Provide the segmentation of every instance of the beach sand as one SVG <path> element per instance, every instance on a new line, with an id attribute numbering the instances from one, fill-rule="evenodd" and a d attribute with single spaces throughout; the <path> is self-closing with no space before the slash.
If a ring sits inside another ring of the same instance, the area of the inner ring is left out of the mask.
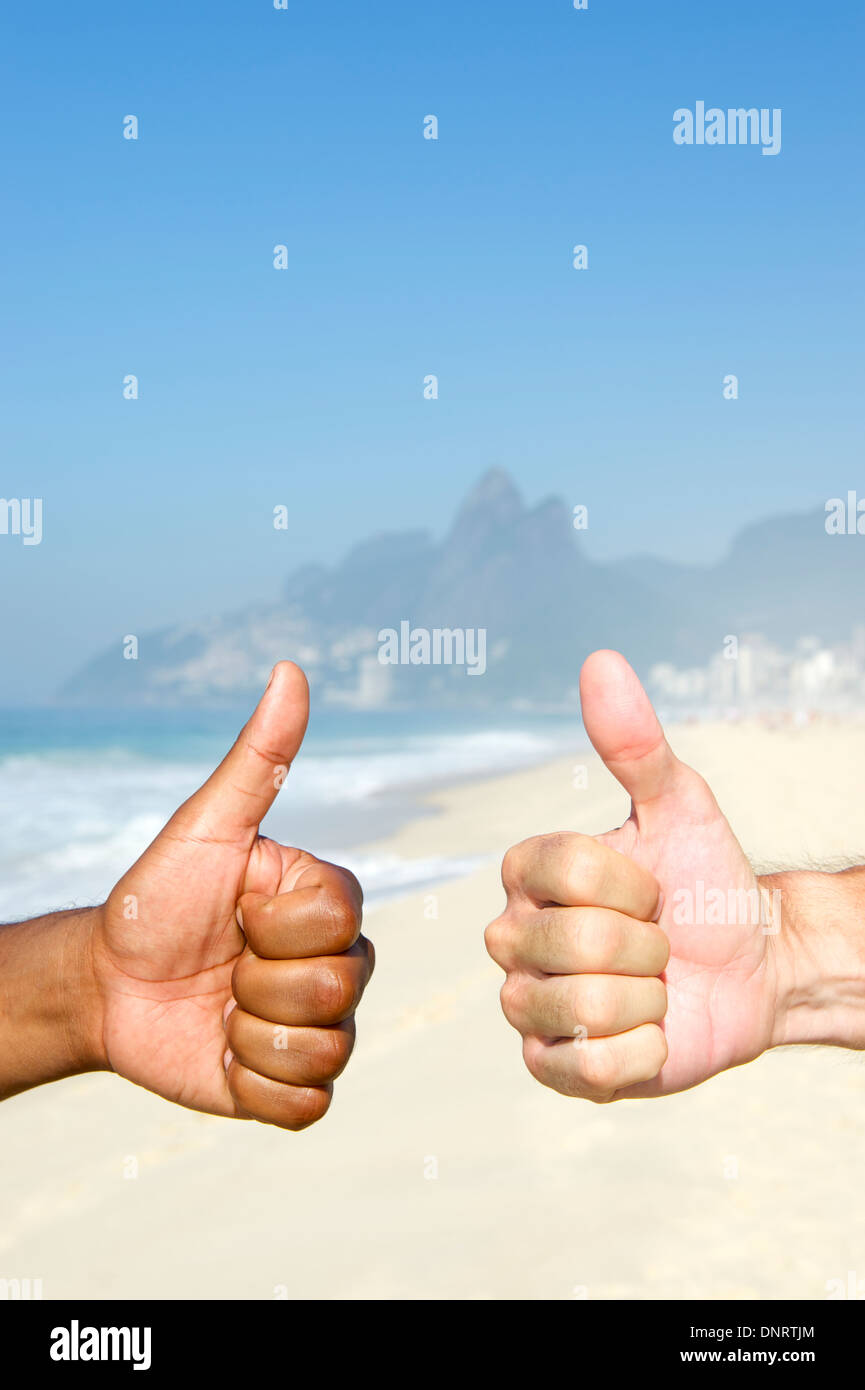
<path id="1" fill-rule="evenodd" d="M 508 844 L 532 834 L 565 828 L 597 833 L 623 821 L 628 809 L 625 795 L 594 756 L 576 752 L 556 763 L 435 794 L 435 811 L 369 850 L 422 858 L 435 854 L 489 856 L 485 868 L 428 894 L 387 902 L 368 916 L 379 964 L 359 1017 L 357 1051 L 324 1122 L 299 1135 L 184 1112 L 110 1075 L 80 1077 L 13 1098 L 0 1108 L 3 1180 L 0 1198 L 0 1278 L 41 1278 L 45 1297 L 238 1298 L 826 1298 L 827 1280 L 865 1279 L 865 1060 L 858 1054 L 822 1048 L 780 1050 L 678 1097 L 600 1107 L 560 1097 L 531 1080 L 497 1002 L 501 975 L 484 953 L 483 925 L 502 908 L 498 861 Z M 761 868 L 865 859 L 865 725 L 821 720 L 800 728 L 746 724 L 679 727 L 670 735 L 677 752 L 707 776 L 743 844 Z M 573 789 L 576 763 L 588 765 L 588 788 Z"/>

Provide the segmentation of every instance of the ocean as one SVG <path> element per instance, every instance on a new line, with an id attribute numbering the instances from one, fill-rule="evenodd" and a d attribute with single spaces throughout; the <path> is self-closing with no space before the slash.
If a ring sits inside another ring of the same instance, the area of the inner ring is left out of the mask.
<path id="1" fill-rule="evenodd" d="M 0 712 L 0 921 L 12 920 L 46 911 L 101 901 L 117 879 L 151 841 L 178 805 L 205 780 L 230 746 L 246 719 L 247 711 L 102 711 L 41 708 Z M 472 870 L 479 862 L 471 857 L 404 859 L 359 848 L 392 833 L 405 819 L 423 814 L 422 797 L 428 790 L 469 777 L 492 776 L 552 758 L 580 742 L 579 716 L 453 716 L 402 711 L 386 712 L 314 711 L 303 749 L 262 828 L 263 833 L 351 867 L 363 883 L 368 902 L 425 887 Z"/>

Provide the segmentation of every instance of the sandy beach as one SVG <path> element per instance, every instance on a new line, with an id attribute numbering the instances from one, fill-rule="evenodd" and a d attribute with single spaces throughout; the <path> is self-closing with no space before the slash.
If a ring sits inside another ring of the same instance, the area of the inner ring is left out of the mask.
<path id="1" fill-rule="evenodd" d="M 824 1299 L 829 1280 L 865 1279 L 865 1064 L 861 1055 L 820 1048 L 784 1049 L 678 1097 L 600 1107 L 564 1099 L 533 1082 L 521 1063 L 519 1040 L 498 1009 L 499 972 L 483 950 L 483 927 L 500 909 L 499 860 L 509 843 L 544 830 L 608 830 L 627 815 L 627 798 L 595 757 L 577 752 L 551 764 L 435 793 L 430 813 L 368 850 L 407 857 L 479 856 L 484 867 L 433 892 L 386 902 L 367 917 L 379 962 L 358 1021 L 358 1046 L 324 1122 L 299 1135 L 191 1114 L 105 1074 L 73 1079 L 16 1097 L 1 1106 L 0 1278 L 41 1278 L 44 1297 L 235 1298 L 781 1298 Z M 865 858 L 865 725 L 821 719 L 806 726 L 690 725 L 670 731 L 675 750 L 708 778 L 740 839 L 759 867 L 825 865 Z M 576 763 L 588 766 L 587 788 L 573 787 Z"/>

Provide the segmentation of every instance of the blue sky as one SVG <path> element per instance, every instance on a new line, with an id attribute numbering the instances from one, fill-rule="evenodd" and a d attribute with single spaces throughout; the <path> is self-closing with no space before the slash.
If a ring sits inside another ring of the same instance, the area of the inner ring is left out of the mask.
<path id="1" fill-rule="evenodd" d="M 4 607 L 0 701 L 41 699 L 86 658 L 123 635 L 272 597 L 296 563 L 337 558 L 355 541 L 382 529 L 444 528 L 463 494 L 489 465 L 507 466 L 531 501 L 553 492 L 591 507 L 586 547 L 597 559 L 642 552 L 711 561 L 743 523 L 865 487 L 862 465 L 862 9 L 848 4 L 594 1 L 581 13 L 568 0 L 357 3 L 271 3 L 46 4 L 5 8 L 2 81 L 3 165 L 0 497 L 44 497 L 44 541 L 36 548 L 0 535 Z M 674 146 L 673 110 L 696 104 L 782 108 L 783 150 L 773 159 L 752 148 Z M 273 506 L 290 505 L 290 531 L 272 531 Z M 572 270 L 573 243 L 589 245 L 589 271 Z M 440 376 L 440 400 L 422 400 L 425 374 Z M 722 377 L 739 375 L 740 400 L 723 400 Z M 140 400 L 122 400 L 125 374 L 139 375 Z M 289 271 L 271 268 L 275 243 L 289 246 Z M 138 142 L 121 138 L 124 115 L 140 118 Z M 436 114 L 439 141 L 422 139 L 422 118 Z"/>

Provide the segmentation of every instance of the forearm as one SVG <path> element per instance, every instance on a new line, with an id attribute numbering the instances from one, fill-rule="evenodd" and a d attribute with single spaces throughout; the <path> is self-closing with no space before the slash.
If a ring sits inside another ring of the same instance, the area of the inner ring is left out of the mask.
<path id="1" fill-rule="evenodd" d="M 819 1043 L 865 1050 L 865 867 L 834 873 L 803 871 L 768 875 L 760 879 L 763 888 L 780 891 L 781 922 L 779 934 L 772 939 L 777 975 L 776 1035 L 772 1044 Z"/>
<path id="2" fill-rule="evenodd" d="M 85 1072 L 106 1067 L 101 1045 L 100 1004 L 91 964 L 91 932 L 100 909 L 92 908 L 50 914 L 33 920 L 0 926 L 0 1100 L 42 1083 Z"/>

